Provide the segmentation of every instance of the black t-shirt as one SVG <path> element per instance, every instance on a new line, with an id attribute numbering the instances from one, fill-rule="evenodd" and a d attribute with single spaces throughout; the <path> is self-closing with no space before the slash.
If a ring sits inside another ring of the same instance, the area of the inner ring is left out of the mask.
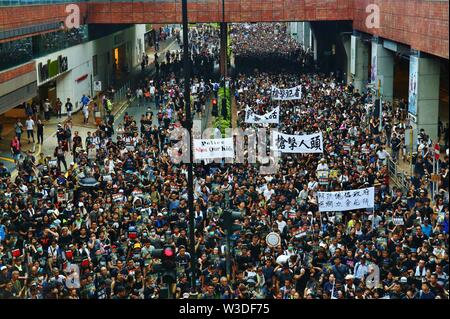
<path id="1" fill-rule="evenodd" d="M 251 256 L 254 261 L 259 259 L 259 256 L 261 252 L 261 245 L 259 244 L 255 245 L 251 244 L 250 247 Z"/>
<path id="2" fill-rule="evenodd" d="M 413 236 L 413 247 L 416 248 L 421 247 L 423 242 L 427 239 L 427 236 L 424 234 L 421 235 L 423 236 L 418 236 L 417 234 Z"/>
<path id="3" fill-rule="evenodd" d="M 177 288 L 179 288 L 181 293 L 182 294 L 190 291 L 190 286 L 189 282 L 185 282 L 185 283 L 182 282 L 177 284 Z"/>
<path id="4" fill-rule="evenodd" d="M 277 272 L 276 275 L 276 276 L 280 282 L 281 285 L 284 285 L 285 280 L 292 280 L 293 278 L 293 274 L 290 270 L 288 273 L 286 273 L 283 268 L 282 270 Z"/>
<path id="5" fill-rule="evenodd" d="M 72 241 L 72 235 L 68 234 L 67 236 L 63 236 L 59 237 L 59 245 L 62 249 L 66 249 L 68 246 Z"/>
<path id="6" fill-rule="evenodd" d="M 307 283 L 310 276 L 310 273 L 308 269 L 306 267 L 305 272 L 301 278 L 295 281 L 295 286 L 297 291 L 299 292 L 303 292 L 305 289 Z M 301 271 L 301 267 L 297 267 L 297 268 L 294 272 L 295 275 L 300 275 Z"/>
<path id="7" fill-rule="evenodd" d="M 186 253 L 184 256 L 178 255 L 176 256 L 176 260 L 177 264 L 186 269 L 189 266 L 190 256 L 189 257 Z"/>

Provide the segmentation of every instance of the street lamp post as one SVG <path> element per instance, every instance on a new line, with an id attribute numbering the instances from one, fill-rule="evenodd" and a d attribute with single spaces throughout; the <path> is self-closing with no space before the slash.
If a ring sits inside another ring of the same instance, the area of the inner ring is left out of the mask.
<path id="1" fill-rule="evenodd" d="M 221 48 L 223 53 L 222 62 L 223 63 L 222 68 L 223 84 L 222 82 L 223 88 L 223 89 L 222 108 L 221 113 L 225 120 L 226 119 L 228 118 L 227 109 L 227 93 L 226 86 L 227 66 L 228 68 L 227 61 L 227 38 L 228 34 L 227 25 L 225 21 L 225 0 L 222 0 L 222 21 L 220 25 L 221 37 L 221 46 L 224 48 Z"/>
<path id="2" fill-rule="evenodd" d="M 187 0 L 182 0 L 182 13 L 183 35 L 183 59 L 184 65 L 183 69 L 184 77 L 184 94 L 187 129 L 189 133 L 189 145 L 188 149 L 189 155 L 189 162 L 187 163 L 188 169 L 188 181 L 187 185 L 188 191 L 189 226 L 190 249 L 189 247 L 191 258 L 191 286 L 193 289 L 196 285 L 196 264 L 197 262 L 195 254 L 195 234 L 194 211 L 193 179 L 193 164 L 192 141 L 192 129 L 193 125 L 190 102 L 190 58 L 189 54 L 188 29 Z"/>

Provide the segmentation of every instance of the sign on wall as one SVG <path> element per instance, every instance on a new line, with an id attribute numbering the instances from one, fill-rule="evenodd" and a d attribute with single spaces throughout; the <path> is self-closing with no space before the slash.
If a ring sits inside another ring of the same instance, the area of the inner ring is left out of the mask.
<path id="1" fill-rule="evenodd" d="M 409 83 L 408 106 L 408 111 L 415 116 L 417 115 L 418 83 L 418 70 L 419 58 L 415 56 L 410 56 L 410 62 Z"/>
<path id="2" fill-rule="evenodd" d="M 351 37 L 351 46 L 350 59 L 351 57 L 350 66 L 350 73 L 354 75 L 355 75 L 356 71 L 356 43 L 357 37 L 353 35 Z"/>
<path id="3" fill-rule="evenodd" d="M 379 45 L 375 42 L 372 42 L 371 59 L 371 75 L 370 82 L 372 83 L 376 83 L 377 79 L 377 45 Z"/>
<path id="4" fill-rule="evenodd" d="M 68 70 L 68 58 L 65 56 L 59 55 L 57 59 L 53 61 L 49 59 L 46 64 L 40 62 L 37 67 L 38 71 L 38 76 L 40 84 L 41 83 L 46 81 Z"/>
<path id="5" fill-rule="evenodd" d="M 102 91 L 102 82 L 100 81 L 94 81 L 94 85 L 93 87 L 94 91 L 98 92 L 101 91 Z"/>

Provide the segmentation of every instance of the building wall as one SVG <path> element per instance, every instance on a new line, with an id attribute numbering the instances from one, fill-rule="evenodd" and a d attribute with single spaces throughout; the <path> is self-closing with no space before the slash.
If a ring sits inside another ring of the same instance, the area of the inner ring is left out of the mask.
<path id="1" fill-rule="evenodd" d="M 449 59 L 449 35 L 448 31 L 449 23 L 449 0 L 354 0 L 354 6 L 353 27 L 358 30 L 409 45 L 414 49 Z M 366 24 L 366 19 L 367 15 L 366 10 L 367 6 L 372 3 L 377 4 L 380 9 L 380 28 L 368 28 Z"/>
<path id="2" fill-rule="evenodd" d="M 410 45 L 415 49 L 449 59 L 449 39 L 448 34 L 449 0 L 226 0 L 225 7 L 225 20 L 229 22 L 294 21 L 352 20 L 354 29 Z M 181 23 L 181 0 L 154 0 L 142 2 L 117 2 L 83 3 L 79 4 L 83 23 L 120 23 L 141 24 L 149 23 L 160 24 Z M 65 11 L 66 5 L 43 5 L 12 7 L 8 7 L 0 9 L 0 31 L 12 28 L 54 21 L 64 21 L 67 15 Z M 207 0 L 188 3 L 188 18 L 190 22 L 217 22 L 222 20 L 222 0 Z M 366 10 L 367 6 L 372 3 L 379 5 L 381 12 L 380 29 L 369 29 L 365 23 L 367 15 Z"/>
<path id="3" fill-rule="evenodd" d="M 26 69 L 30 68 L 37 70 L 39 63 L 47 64 L 47 60 L 55 60 L 61 55 L 68 58 L 68 70 L 44 82 L 40 82 L 38 72 L 36 72 L 37 85 L 40 86 L 53 80 L 56 81 L 57 96 L 64 102 L 69 97 L 73 102 L 76 110 L 80 108 L 79 101 L 83 94 L 92 95 L 92 81 L 98 80 L 104 82 L 104 89 L 108 83 L 112 68 L 112 49 L 129 41 L 129 51 L 127 55 L 130 66 L 135 67 L 139 65 L 139 57 L 142 52 L 138 52 L 138 40 L 144 41 L 145 25 L 134 25 L 129 28 L 110 35 L 106 37 L 68 48 L 42 57 L 35 60 L 32 66 L 26 65 Z M 93 77 L 93 56 L 98 55 L 97 75 Z M 123 34 L 120 38 L 124 39 L 123 41 L 114 43 L 115 36 Z M 106 65 L 107 62 L 106 57 L 110 51 L 110 64 Z M 86 76 L 83 80 L 77 81 L 79 78 Z M 18 67 L 19 71 L 23 68 Z M 108 70 L 110 72 L 102 72 Z"/>

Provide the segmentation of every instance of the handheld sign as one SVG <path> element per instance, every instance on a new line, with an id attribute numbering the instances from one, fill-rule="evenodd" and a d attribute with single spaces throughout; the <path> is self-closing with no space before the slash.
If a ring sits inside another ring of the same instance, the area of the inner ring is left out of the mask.
<path id="1" fill-rule="evenodd" d="M 266 237 L 266 242 L 269 247 L 274 248 L 280 245 L 281 241 L 281 238 L 279 234 L 274 232 L 270 232 Z"/>

